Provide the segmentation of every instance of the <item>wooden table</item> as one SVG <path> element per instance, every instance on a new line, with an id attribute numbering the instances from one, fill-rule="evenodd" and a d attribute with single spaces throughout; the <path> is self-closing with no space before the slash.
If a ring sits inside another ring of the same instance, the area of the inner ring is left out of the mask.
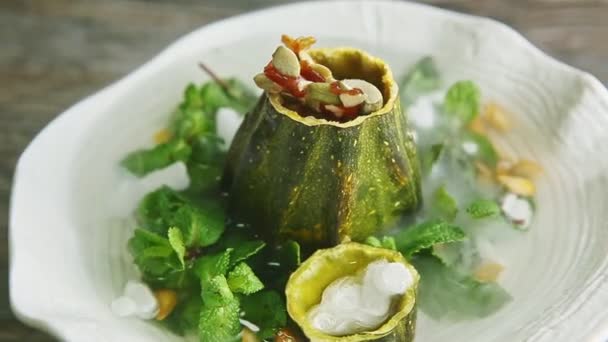
<path id="1" fill-rule="evenodd" d="M 87 0 L 0 0 L 0 263 L 0 341 L 52 341 L 53 339 L 16 321 L 10 310 L 8 300 L 8 268 L 7 227 L 10 188 L 16 160 L 29 141 L 50 121 L 68 106 L 119 78 L 150 58 L 178 37 L 209 22 L 241 13 L 278 4 L 279 0 Z M 604 82 L 608 82 L 608 0 L 429 0 L 424 2 L 459 11 L 492 17 L 512 25 L 537 45 L 555 57 L 594 74 Z"/>

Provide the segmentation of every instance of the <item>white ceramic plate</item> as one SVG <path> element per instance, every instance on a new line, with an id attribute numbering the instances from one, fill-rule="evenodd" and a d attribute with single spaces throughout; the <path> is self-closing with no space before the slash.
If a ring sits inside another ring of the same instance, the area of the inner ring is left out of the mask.
<path id="1" fill-rule="evenodd" d="M 119 209 L 129 208 L 121 190 L 131 179 L 116 165 L 126 152 L 152 144 L 151 133 L 163 126 L 187 82 L 206 80 L 196 64 L 202 60 L 222 75 L 234 75 L 247 80 L 266 63 L 281 34 L 317 36 L 322 46 L 349 45 L 364 48 L 388 61 L 396 75 L 422 55 L 434 55 L 448 82 L 466 77 L 477 81 L 486 96 L 507 105 L 516 115 L 517 129 L 502 140 L 502 147 L 513 154 L 541 161 L 546 173 L 539 184 L 538 214 L 530 232 L 516 244 L 504 246 L 508 267 L 501 283 L 514 295 L 514 301 L 495 315 L 481 320 L 458 323 L 434 322 L 420 315 L 417 341 L 604 341 L 608 333 L 608 202 L 608 133 L 608 92 L 595 78 L 551 59 L 506 26 L 490 20 L 463 15 L 416 4 L 389 2 L 318 2 L 279 7 L 226 20 L 202 28 L 177 41 L 158 56 L 118 82 L 71 107 L 43 130 L 20 157 L 16 172 L 11 206 L 10 233 L 11 261 L 10 287 L 13 309 L 22 320 L 68 341 L 175 341 L 179 339 L 149 323 L 135 319 L 118 319 L 110 312 L 109 305 L 133 270 L 124 259 L 124 242 L 129 233 L 118 221 Z"/>

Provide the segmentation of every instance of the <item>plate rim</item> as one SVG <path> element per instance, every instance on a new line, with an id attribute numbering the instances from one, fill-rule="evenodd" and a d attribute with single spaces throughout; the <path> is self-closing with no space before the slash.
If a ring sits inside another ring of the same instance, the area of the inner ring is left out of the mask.
<path id="1" fill-rule="evenodd" d="M 16 240 L 15 233 L 19 224 L 17 220 L 18 214 L 23 209 L 17 209 L 15 198 L 21 196 L 23 185 L 27 180 L 20 171 L 25 168 L 29 156 L 38 146 L 43 137 L 55 130 L 57 126 L 65 123 L 79 120 L 77 115 L 81 109 L 90 106 L 101 98 L 111 98 L 114 93 L 119 93 L 122 88 L 128 88 L 128 81 L 154 71 L 159 61 L 170 56 L 172 52 L 193 38 L 217 27 L 259 16 L 273 15 L 273 13 L 288 10 L 295 10 L 302 7 L 330 6 L 336 3 L 347 6 L 355 6 L 362 3 L 368 3 L 409 7 L 414 10 L 442 13 L 444 16 L 465 21 L 467 26 L 473 26 L 477 24 L 484 24 L 486 29 L 501 30 L 514 41 L 516 40 L 520 47 L 538 55 L 545 64 L 549 64 L 557 71 L 570 74 L 579 78 L 583 87 L 591 89 L 598 98 L 608 105 L 608 91 L 596 77 L 589 73 L 569 65 L 549 55 L 534 45 L 520 33 L 511 27 L 495 19 L 469 14 L 462 13 L 425 4 L 387 0 L 374 1 L 370 0 L 348 0 L 328 1 L 319 0 L 313 1 L 278 5 L 257 10 L 218 20 L 199 27 L 181 36 L 163 48 L 152 57 L 125 75 L 78 101 L 63 111 L 47 124 L 41 131 L 37 133 L 20 155 L 16 163 L 10 195 L 9 206 L 8 244 L 9 266 L 9 291 L 10 307 L 16 318 L 28 325 L 44 331 L 58 338 L 66 339 L 67 335 L 63 333 L 60 322 L 51 315 L 37 317 L 35 312 L 27 311 L 15 296 L 15 288 L 20 286 L 19 281 L 16 276 L 16 270 L 20 270 L 20 265 L 15 257 L 16 253 L 28 253 L 21 250 L 17 252 L 18 248 L 22 243 Z M 599 340 L 608 336 L 608 317 L 598 324 L 599 328 L 590 338 Z M 603 288 L 608 290 L 608 283 Z M 607 277 L 608 272 L 604 271 Z M 604 296 L 608 299 L 608 294 Z"/>

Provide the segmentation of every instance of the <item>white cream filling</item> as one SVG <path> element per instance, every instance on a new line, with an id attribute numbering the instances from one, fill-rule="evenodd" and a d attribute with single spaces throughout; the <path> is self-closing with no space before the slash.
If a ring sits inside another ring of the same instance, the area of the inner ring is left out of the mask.
<path id="1" fill-rule="evenodd" d="M 322 295 L 321 303 L 309 310 L 308 317 L 313 327 L 326 334 L 337 336 L 349 335 L 366 331 L 375 330 L 385 322 L 391 314 L 391 305 L 396 296 L 403 294 L 414 285 L 414 279 L 407 267 L 400 263 L 391 263 L 385 260 L 380 260 L 369 264 L 361 276 L 349 276 L 340 278 L 331 283 L 324 291 Z"/>

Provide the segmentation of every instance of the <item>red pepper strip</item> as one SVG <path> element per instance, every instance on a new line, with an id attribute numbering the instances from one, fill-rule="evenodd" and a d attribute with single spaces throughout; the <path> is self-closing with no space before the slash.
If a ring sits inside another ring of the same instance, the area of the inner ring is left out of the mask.
<path id="1" fill-rule="evenodd" d="M 298 78 L 294 77 L 287 76 L 282 74 L 269 62 L 267 66 L 264 69 L 264 74 L 271 80 L 285 89 L 294 96 L 299 98 L 304 96 L 305 92 L 299 89 L 298 84 Z"/>
<path id="2" fill-rule="evenodd" d="M 362 90 L 358 88 L 354 88 L 349 90 L 345 90 L 341 88 L 338 81 L 337 81 L 330 83 L 330 90 L 333 94 L 338 95 L 345 94 L 354 95 L 363 94 Z"/>
<path id="3" fill-rule="evenodd" d="M 301 76 L 305 79 L 314 82 L 325 82 L 325 78 L 319 73 L 313 69 L 311 67 L 308 61 L 304 60 L 302 60 L 300 64 L 301 64 Z"/>

